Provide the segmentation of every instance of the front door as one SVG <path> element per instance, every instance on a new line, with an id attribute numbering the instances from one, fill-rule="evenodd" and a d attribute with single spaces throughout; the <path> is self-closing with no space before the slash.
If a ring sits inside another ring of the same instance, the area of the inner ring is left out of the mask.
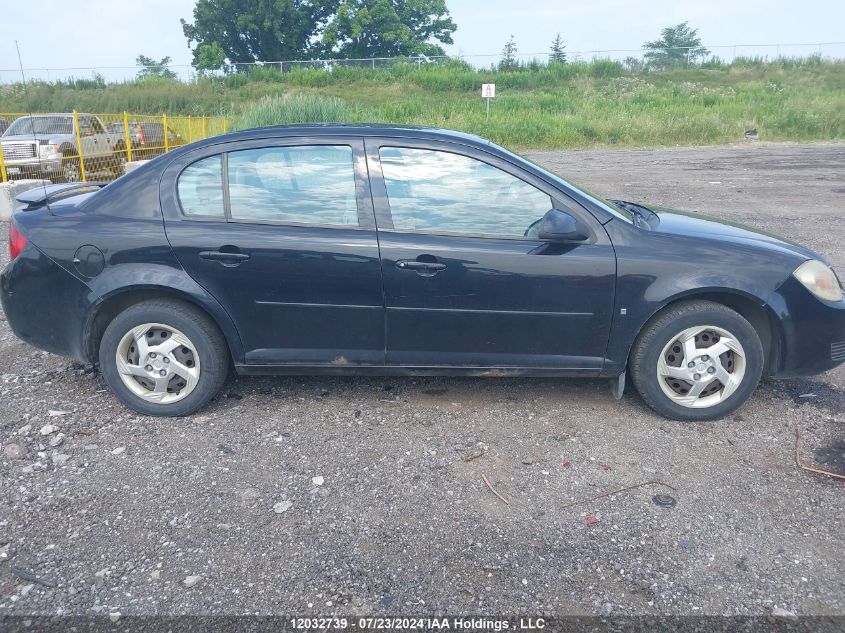
<path id="1" fill-rule="evenodd" d="M 109 138 L 102 126 L 98 118 L 90 115 L 83 115 L 79 117 L 80 133 L 82 145 L 83 155 L 86 159 L 103 156 L 111 153 L 112 149 L 109 144 Z"/>
<path id="2" fill-rule="evenodd" d="M 391 364 L 422 366 L 546 368 L 588 374 L 598 373 L 602 367 L 609 333 L 615 281 L 615 254 L 605 230 L 588 212 L 560 192 L 513 165 L 487 153 L 462 146 L 409 141 L 367 139 L 367 153 L 378 223 L 385 293 L 387 361 Z M 537 239 L 538 221 L 553 206 L 572 213 L 591 237 L 579 244 L 552 244 Z"/>
<path id="3" fill-rule="evenodd" d="M 361 139 L 319 137 L 319 141 L 290 139 L 230 143 L 185 156 L 170 167 L 161 187 L 167 237 L 185 270 L 225 307 L 236 324 L 244 346 L 247 365 L 380 365 L 384 363 L 384 322 L 379 255 Z"/>

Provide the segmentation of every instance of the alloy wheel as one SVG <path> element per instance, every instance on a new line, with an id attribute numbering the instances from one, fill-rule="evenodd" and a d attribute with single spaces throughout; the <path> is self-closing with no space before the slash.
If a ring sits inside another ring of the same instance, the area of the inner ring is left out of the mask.
<path id="1" fill-rule="evenodd" d="M 198 384 L 201 370 L 199 356 L 195 346 L 186 335 L 174 327 L 159 323 L 146 323 L 134 327 L 123 336 L 116 350 L 116 366 L 122 382 L 131 392 L 147 401 L 163 404 L 178 402 L 188 396 Z"/>
<path id="2" fill-rule="evenodd" d="M 125 166 L 127 162 L 127 158 L 126 155 L 118 152 L 115 155 L 112 161 L 112 169 L 117 177 L 118 176 L 123 175 Z"/>
<path id="3" fill-rule="evenodd" d="M 657 363 L 657 378 L 661 389 L 668 398 L 679 405 L 690 408 L 705 408 L 715 406 L 730 397 L 742 383 L 746 368 L 746 355 L 742 345 L 736 337 L 725 329 L 709 325 L 687 328 L 669 341 L 662 350 Z"/>
<path id="4" fill-rule="evenodd" d="M 66 182 L 79 182 L 81 179 L 81 171 L 79 163 L 76 159 L 63 159 L 62 166 L 62 173 L 63 177 Z"/>

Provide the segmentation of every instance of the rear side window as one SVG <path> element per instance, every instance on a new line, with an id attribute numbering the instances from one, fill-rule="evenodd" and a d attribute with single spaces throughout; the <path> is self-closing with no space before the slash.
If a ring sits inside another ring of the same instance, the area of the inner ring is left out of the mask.
<path id="1" fill-rule="evenodd" d="M 188 216 L 209 216 L 223 219 L 225 217 L 223 197 L 222 166 L 221 156 L 212 156 L 196 162 L 187 167 L 180 176 L 178 182 L 178 196 L 183 213 Z"/>
<path id="2" fill-rule="evenodd" d="M 317 225 L 358 226 L 358 219 L 352 151 L 350 146 L 316 146 L 301 146 L 275 147 L 229 152 L 228 157 L 228 178 L 231 220 L 256 221 Z"/>

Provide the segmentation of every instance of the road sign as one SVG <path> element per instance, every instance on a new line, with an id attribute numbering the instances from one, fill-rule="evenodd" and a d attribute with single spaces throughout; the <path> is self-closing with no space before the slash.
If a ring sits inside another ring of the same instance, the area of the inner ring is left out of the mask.
<path id="1" fill-rule="evenodd" d="M 481 92 L 481 96 L 486 100 L 486 117 L 489 121 L 490 107 L 490 100 L 496 97 L 496 85 L 491 83 L 492 84 L 482 84 Z"/>

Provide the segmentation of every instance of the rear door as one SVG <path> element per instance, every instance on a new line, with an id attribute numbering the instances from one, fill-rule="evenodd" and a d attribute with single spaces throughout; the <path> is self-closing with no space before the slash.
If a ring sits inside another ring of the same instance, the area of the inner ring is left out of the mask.
<path id="1" fill-rule="evenodd" d="M 247 365 L 379 365 L 384 363 L 384 319 L 378 246 L 361 139 L 321 136 L 227 143 L 205 148 L 178 159 L 166 172 L 161 187 L 167 237 L 185 270 L 224 306 L 235 321 L 244 345 Z"/>
<path id="2" fill-rule="evenodd" d="M 424 366 L 546 368 L 594 375 L 602 369 L 609 333 L 616 273 L 615 254 L 606 232 L 590 213 L 550 185 L 492 154 L 463 145 L 402 139 L 367 139 L 367 152 L 378 225 L 385 291 L 387 360 L 391 364 Z M 552 206 L 571 213 L 589 235 L 589 239 L 579 244 L 556 244 L 538 240 L 538 222 Z"/>

